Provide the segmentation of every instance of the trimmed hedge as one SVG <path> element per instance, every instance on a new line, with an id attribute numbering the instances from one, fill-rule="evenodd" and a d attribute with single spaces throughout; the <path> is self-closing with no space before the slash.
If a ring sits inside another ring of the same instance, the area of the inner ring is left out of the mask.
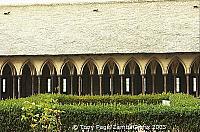
<path id="1" fill-rule="evenodd" d="M 120 104 L 130 104 L 135 105 L 140 103 L 153 104 L 159 104 L 163 101 L 161 100 L 169 100 L 170 94 L 170 93 L 166 94 L 161 94 L 149 95 L 151 94 L 146 95 L 142 95 L 132 96 L 124 95 L 104 96 L 87 96 L 89 95 L 83 96 L 70 96 L 64 95 L 64 94 L 57 97 L 58 101 L 62 103 L 63 104 L 81 104 L 79 103 L 88 104 L 108 104 L 106 103 L 113 104 L 111 103 Z"/>
<path id="2" fill-rule="evenodd" d="M 143 105 L 139 105 L 134 107 L 120 106 L 115 107 L 113 106 L 101 106 L 95 107 L 91 105 L 83 106 L 85 105 L 75 106 L 73 105 L 69 106 L 65 105 L 60 108 L 65 112 L 62 116 L 63 129 L 71 131 L 71 126 L 84 124 L 85 125 L 103 125 L 108 124 L 112 125 L 119 124 L 117 125 L 136 124 L 147 125 L 151 126 L 156 125 L 166 125 L 169 130 L 173 129 L 171 128 L 184 129 L 184 132 L 188 131 L 190 132 L 200 130 L 199 126 L 200 122 L 199 115 L 200 117 L 200 113 L 199 109 L 195 108 L 172 108 L 165 106 Z"/>
<path id="3" fill-rule="evenodd" d="M 134 96 L 79 96 L 70 96 L 55 94 L 44 94 L 42 95 L 36 95 L 27 98 L 15 99 L 0 101 L 0 131 L 14 131 L 18 132 L 25 131 L 72 131 L 74 125 L 108 125 L 126 125 L 130 124 L 143 125 L 167 125 L 167 128 L 170 129 L 174 128 L 181 129 L 185 132 L 195 132 L 200 130 L 199 124 L 200 124 L 200 100 L 189 95 L 179 94 L 144 95 Z M 169 99 L 171 102 L 171 106 L 164 106 L 156 101 L 160 99 Z M 137 99 L 141 101 L 134 101 Z M 123 101 L 124 98 L 127 101 Z"/>

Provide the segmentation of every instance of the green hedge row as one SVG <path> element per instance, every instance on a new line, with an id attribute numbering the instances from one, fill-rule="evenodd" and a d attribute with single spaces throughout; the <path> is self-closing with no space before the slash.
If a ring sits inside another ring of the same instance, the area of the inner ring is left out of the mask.
<path id="1" fill-rule="evenodd" d="M 133 96 L 125 95 L 121 95 L 107 96 L 109 95 L 103 96 L 88 96 L 90 95 L 82 96 L 75 96 L 60 94 L 44 94 L 34 95 L 30 97 L 26 98 L 21 98 L 16 100 L 10 99 L 12 100 L 6 100 L 7 102 L 11 101 L 12 103 L 15 102 L 19 104 L 20 103 L 26 101 L 33 102 L 37 103 L 44 102 L 48 103 L 56 100 L 57 102 L 63 104 L 61 105 L 68 104 L 105 104 L 103 105 L 110 104 L 117 104 L 132 105 L 136 105 L 141 103 L 150 104 L 161 104 L 162 100 L 169 100 L 169 99 L 172 94 L 168 93 L 169 94 L 158 94 L 150 95 L 152 94 L 142 95 L 137 95 Z"/>
<path id="2" fill-rule="evenodd" d="M 168 130 L 175 128 L 184 130 L 184 132 L 196 132 L 200 130 L 199 123 L 200 125 L 200 120 L 199 118 L 200 114 L 200 110 L 197 108 L 185 108 L 179 107 L 171 108 L 166 106 L 154 105 L 139 105 L 134 107 L 120 106 L 115 107 L 113 106 L 98 106 L 96 107 L 92 105 L 83 106 L 85 105 L 76 106 L 72 105 L 71 106 L 67 105 L 59 107 L 64 111 L 61 115 L 63 127 L 64 130 L 72 131 L 72 127 L 73 125 L 77 125 L 79 126 L 84 124 L 85 125 L 90 126 L 101 125 L 103 126 L 107 124 L 112 125 L 116 125 L 116 124 L 120 126 L 129 124 L 144 125 L 152 126 L 155 125 L 166 125 Z"/>
<path id="3" fill-rule="evenodd" d="M 180 130 L 181 129 L 185 132 L 196 132 L 200 130 L 199 123 L 200 125 L 200 103 L 199 99 L 193 97 L 188 95 L 180 94 L 168 94 L 154 95 L 124 96 L 107 96 L 103 97 L 97 96 L 83 96 L 79 97 L 75 96 L 70 96 L 55 94 L 54 95 L 48 94 L 42 95 L 35 95 L 31 97 L 19 99 L 14 99 L 10 100 L 0 101 L 0 131 L 8 131 L 17 132 L 26 131 L 24 132 L 31 131 L 73 131 L 75 125 L 80 126 L 80 125 L 95 126 L 99 125 L 103 126 L 110 125 L 116 125 L 120 126 L 132 124 L 139 125 L 147 125 L 151 126 L 156 125 L 166 125 L 168 129 L 176 128 Z M 171 101 L 170 106 L 164 106 L 159 103 L 151 103 L 154 101 L 147 101 L 147 104 L 145 101 L 133 102 L 138 99 L 139 100 L 168 99 Z M 125 98 L 127 101 L 122 102 Z M 101 97 L 103 101 L 101 101 Z"/>
<path id="4" fill-rule="evenodd" d="M 123 95 L 105 96 L 73 96 L 61 95 L 57 98 L 59 102 L 61 102 L 63 104 L 78 104 L 82 103 L 87 104 L 104 104 L 109 103 L 124 104 L 131 104 L 133 105 L 141 103 L 152 104 L 159 104 L 163 101 L 161 100 L 168 100 L 170 95 L 171 94 L 158 94 L 152 95 L 148 94 L 150 95 L 141 95 L 133 96 Z"/>

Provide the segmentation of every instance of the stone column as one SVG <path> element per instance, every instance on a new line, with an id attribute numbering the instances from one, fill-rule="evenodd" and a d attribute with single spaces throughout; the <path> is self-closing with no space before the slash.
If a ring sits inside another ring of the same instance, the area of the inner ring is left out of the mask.
<path id="1" fill-rule="evenodd" d="M 119 76 L 121 77 L 121 95 L 123 95 L 123 75 Z"/>
<path id="2" fill-rule="evenodd" d="M 54 76 L 56 75 L 51 75 L 51 92 L 53 95 L 54 91 Z"/>
<path id="3" fill-rule="evenodd" d="M 190 91 L 189 86 L 189 74 L 186 74 L 186 85 L 187 93 L 188 95 Z"/>
<path id="4" fill-rule="evenodd" d="M 21 96 L 21 76 L 19 76 L 21 75 L 17 76 L 18 84 L 18 98 L 22 97 Z"/>
<path id="5" fill-rule="evenodd" d="M 155 92 L 155 74 L 152 74 L 152 94 L 156 93 Z"/>
<path id="6" fill-rule="evenodd" d="M 197 73 L 196 78 L 196 97 L 200 96 L 199 95 L 199 78 Z"/>
<path id="7" fill-rule="evenodd" d="M 34 94 L 34 75 L 32 75 L 31 78 L 31 92 L 33 96 Z"/>
<path id="8" fill-rule="evenodd" d="M 15 91 L 15 79 L 16 79 L 14 74 L 13 76 L 13 98 L 16 98 Z"/>
<path id="9" fill-rule="evenodd" d="M 2 98 L 2 76 L 0 74 L 0 101 Z"/>
<path id="10" fill-rule="evenodd" d="M 111 75 L 111 76 L 110 80 L 111 78 L 110 85 L 111 94 L 112 96 L 114 92 L 113 87 L 113 75 Z"/>
<path id="11" fill-rule="evenodd" d="M 144 96 L 145 92 L 145 83 L 144 85 L 145 81 L 144 83 L 145 77 L 145 75 L 144 74 L 140 75 L 142 76 L 142 93 Z"/>
<path id="12" fill-rule="evenodd" d="M 176 89 L 176 75 L 174 73 L 173 77 L 174 79 L 174 94 L 175 94 L 177 90 Z"/>
<path id="13" fill-rule="evenodd" d="M 37 76 L 38 80 L 38 94 L 42 93 L 41 92 L 41 75 L 39 75 Z"/>
<path id="14" fill-rule="evenodd" d="M 82 91 L 81 88 L 82 90 L 82 85 L 81 81 L 82 81 L 81 75 L 79 75 L 78 78 L 78 95 L 80 96 Z"/>
<path id="15" fill-rule="evenodd" d="M 61 91 L 61 75 L 57 75 L 58 79 L 58 82 L 57 91 L 60 95 Z"/>
<path id="16" fill-rule="evenodd" d="M 99 90 L 101 96 L 102 94 L 102 75 L 99 75 L 99 86 L 100 90 L 99 88 L 100 92 Z"/>
<path id="17" fill-rule="evenodd" d="M 167 93 L 167 74 L 163 74 L 164 80 L 164 93 Z"/>
<path id="18" fill-rule="evenodd" d="M 131 74 L 131 95 L 134 95 L 134 74 Z"/>
<path id="19" fill-rule="evenodd" d="M 73 75 L 71 75 L 70 78 L 70 90 L 72 96 L 73 94 Z"/>
<path id="20" fill-rule="evenodd" d="M 91 87 L 90 85 L 91 89 L 91 95 L 93 95 L 93 75 L 90 76 L 91 82 Z"/>

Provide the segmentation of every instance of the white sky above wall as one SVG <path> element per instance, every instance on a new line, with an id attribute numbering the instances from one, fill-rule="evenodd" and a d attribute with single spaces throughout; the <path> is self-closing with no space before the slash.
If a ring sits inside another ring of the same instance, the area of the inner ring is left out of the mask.
<path id="1" fill-rule="evenodd" d="M 17 5 L 32 4 L 44 4 L 59 3 L 75 3 L 90 2 L 99 2 L 114 1 L 124 1 L 122 0 L 0 0 L 0 5 Z"/>

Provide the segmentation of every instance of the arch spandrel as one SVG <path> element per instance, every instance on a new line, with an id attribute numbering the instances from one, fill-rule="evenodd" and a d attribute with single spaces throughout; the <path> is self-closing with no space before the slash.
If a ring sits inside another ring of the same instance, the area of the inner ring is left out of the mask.
<path id="1" fill-rule="evenodd" d="M 173 66 L 175 68 L 174 70 L 175 70 L 175 74 L 177 72 L 177 69 L 178 68 L 177 65 L 181 64 L 183 66 L 185 73 L 189 73 L 187 72 L 188 71 L 186 66 L 185 63 L 179 57 L 175 57 L 171 59 L 171 61 L 168 63 L 168 66 L 167 66 L 167 73 L 168 73 L 170 67 Z M 178 63 L 176 64 L 176 63 Z M 174 65 L 174 66 L 173 65 Z"/>
<path id="2" fill-rule="evenodd" d="M 14 66 L 12 67 L 14 67 L 16 72 L 15 75 L 22 75 L 20 74 L 21 70 L 21 66 L 23 65 L 24 60 L 20 58 L 20 59 L 16 61 L 17 60 L 13 58 L 6 61 L 6 62 L 10 63 L 10 64 Z"/>
<path id="3" fill-rule="evenodd" d="M 6 65 L 8 64 L 10 67 L 12 71 L 12 75 L 17 75 L 17 71 L 14 64 L 12 63 L 8 60 L 9 61 L 6 61 L 2 64 L 0 74 L 1 72 L 1 76 L 3 74 L 3 70 Z"/>
<path id="4" fill-rule="evenodd" d="M 25 65 L 29 65 L 28 66 L 31 71 L 31 75 L 37 75 L 37 72 L 35 67 L 31 61 L 30 60 L 26 60 L 28 61 L 25 61 L 22 65 L 20 69 L 19 75 L 22 75 L 22 71 L 23 71 Z"/>
<path id="5" fill-rule="evenodd" d="M 117 68 L 119 72 L 119 75 L 122 73 L 120 69 L 121 69 L 119 65 L 115 59 L 111 58 L 107 59 L 107 60 L 103 65 L 101 69 L 102 69 L 101 72 L 101 74 L 103 74 L 105 67 L 107 64 L 111 67 L 114 63 L 116 66 L 115 68 Z M 110 63 L 112 64 L 109 64 Z"/>
<path id="6" fill-rule="evenodd" d="M 96 62 L 98 67 L 97 71 L 98 69 L 98 74 L 101 75 L 104 73 L 102 72 L 104 67 L 105 61 L 106 60 L 96 60 Z"/>
<path id="7" fill-rule="evenodd" d="M 67 66 L 70 70 L 70 74 L 73 75 L 75 70 L 78 71 L 77 69 L 77 65 L 73 60 L 69 59 L 67 60 L 65 60 L 60 69 L 60 73 L 62 76 L 63 72 L 63 68 L 67 65 Z M 77 73 L 78 73 L 78 72 L 77 71 Z"/>
<path id="8" fill-rule="evenodd" d="M 33 60 L 32 62 L 36 70 L 36 74 L 39 75 L 43 75 L 41 73 L 43 72 L 41 72 L 43 65 L 44 67 L 45 60 L 40 61 L 42 60 L 38 61 L 39 60 L 35 61 Z"/>
<path id="9" fill-rule="evenodd" d="M 55 66 L 57 73 L 57 75 L 61 75 L 61 69 L 60 71 L 61 67 L 62 69 L 63 61 L 58 61 L 60 62 L 56 61 L 55 64 L 56 62 L 56 66 Z"/>
<path id="10" fill-rule="evenodd" d="M 93 73 L 96 67 L 97 69 L 98 74 L 97 72 L 98 75 L 99 71 L 99 67 L 94 59 L 90 58 L 86 60 L 83 64 L 81 68 L 80 74 L 82 75 L 83 74 L 83 70 L 85 66 L 89 66 L 88 67 L 90 71 L 90 74 L 94 74 Z"/>
<path id="11" fill-rule="evenodd" d="M 163 65 L 160 59 L 156 58 L 157 57 L 153 57 L 149 59 L 149 60 L 145 65 L 144 74 L 146 74 L 147 69 L 150 65 L 152 70 L 153 68 L 152 75 L 154 73 L 155 74 L 157 66 L 157 65 L 161 65 L 160 66 L 162 70 L 162 74 L 165 74 L 165 70 Z"/>
<path id="12" fill-rule="evenodd" d="M 43 67 L 47 64 L 50 70 L 50 73 L 51 75 L 55 73 L 53 72 L 57 73 L 58 69 L 57 67 L 52 60 L 48 59 L 47 60 L 43 62 L 40 68 L 39 73 L 38 75 L 42 75 Z M 57 71 L 54 71 L 54 67 L 55 69 Z"/>
<path id="13" fill-rule="evenodd" d="M 197 60 L 198 60 L 198 59 L 200 56 L 198 55 L 191 56 L 187 55 L 182 56 L 180 57 L 183 62 L 184 62 L 186 68 L 186 72 L 185 70 L 186 74 L 190 74 L 191 72 L 191 68 L 193 63 Z"/>
<path id="14" fill-rule="evenodd" d="M 199 69 L 200 71 L 200 56 L 199 56 L 195 58 L 190 65 L 189 69 L 189 73 L 192 73 L 192 70 L 195 74 L 199 74 L 200 73 Z"/>
<path id="15" fill-rule="evenodd" d="M 125 70 L 129 63 L 133 62 L 134 63 L 139 66 L 139 68 L 141 73 L 142 69 L 141 65 L 138 61 L 138 60 L 132 57 L 126 61 L 123 67 L 122 73 L 125 74 Z M 133 65 L 134 65 L 134 64 L 133 63 Z"/>

